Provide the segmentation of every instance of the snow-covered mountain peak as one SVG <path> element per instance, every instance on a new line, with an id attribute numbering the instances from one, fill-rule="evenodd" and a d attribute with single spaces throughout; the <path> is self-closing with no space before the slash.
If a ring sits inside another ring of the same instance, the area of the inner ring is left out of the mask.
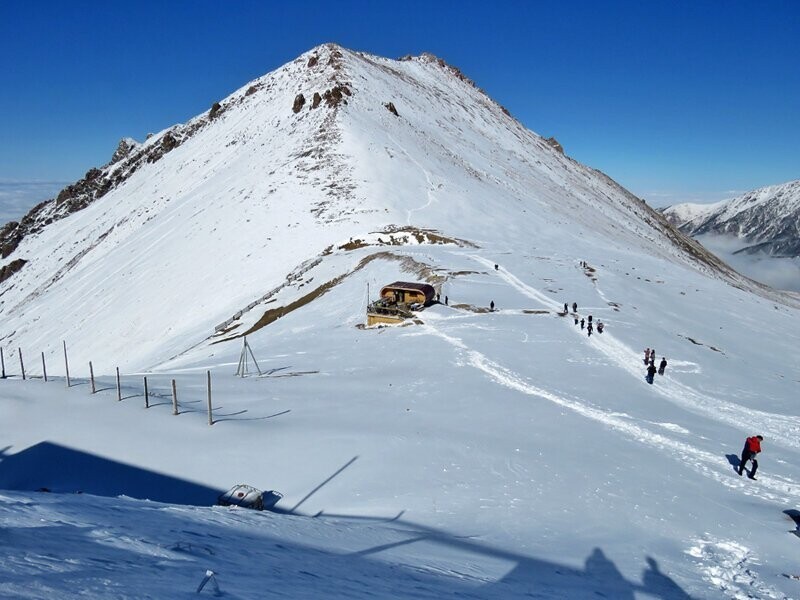
<path id="1" fill-rule="evenodd" d="M 796 341 L 800 335 L 799 297 L 764 289 L 731 271 L 608 177 L 565 156 L 556 143 L 524 128 L 477 88 L 432 57 L 390 60 L 325 44 L 245 85 L 191 119 L 135 144 L 125 143 L 119 156 L 0 232 L 0 358 L 6 378 L 0 380 L 0 489 L 0 519 L 10 543 L 2 547 L 0 597 L 179 597 L 206 593 L 245 598 L 271 593 L 292 597 L 381 598 L 463 596 L 478 598 L 788 598 L 796 596 L 795 508 L 800 500 Z M 397 327 L 365 326 L 366 307 L 389 282 L 428 283 L 436 298 Z M 281 515 L 207 507 L 219 493 L 240 482 L 268 491 Z M 765 447 L 756 481 L 736 474 L 743 440 L 759 433 Z M 668 361 L 665 372 L 646 383 L 642 350 L 652 348 L 653 367 Z"/>
<path id="2" fill-rule="evenodd" d="M 760 252 L 779 257 L 800 257 L 800 180 L 776 185 L 768 186 L 751 191 L 737 197 L 708 205 L 678 204 L 663 209 L 664 216 L 688 235 L 720 234 L 734 236 L 743 240 L 747 245 L 743 252 Z"/>
<path id="3" fill-rule="evenodd" d="M 602 262 L 610 251 L 633 251 L 750 285 L 693 242 L 677 234 L 657 213 L 603 174 L 569 159 L 551 143 L 525 128 L 455 68 L 429 54 L 395 61 L 325 43 L 231 93 L 198 116 L 156 134 L 140 144 L 124 142 L 109 165 L 95 170 L 0 233 L 0 311 L 4 317 L 0 336 L 23 346 L 44 335 L 83 337 L 89 323 L 99 319 L 110 333 L 123 331 L 137 339 L 138 355 L 124 359 L 139 368 L 156 363 L 208 338 L 222 322 L 235 334 L 255 326 L 276 293 L 299 289 L 300 273 L 325 271 L 330 278 L 343 277 L 372 255 L 399 255 L 405 246 L 425 240 L 511 252 L 565 254 Z M 171 340 L 157 352 L 148 344 L 153 332 L 134 323 L 148 323 Z M 103 306 L 87 305 L 86 287 L 103 292 Z M 113 339 L 95 342 L 118 347 L 112 355 L 132 346 Z M 434 261 L 424 267 L 431 272 L 450 268 Z M 34 325 L 29 316 L 47 308 L 45 317 Z M 375 240 L 354 248 L 348 240 Z M 151 301 L 154 291 L 159 299 L 157 311 Z"/>

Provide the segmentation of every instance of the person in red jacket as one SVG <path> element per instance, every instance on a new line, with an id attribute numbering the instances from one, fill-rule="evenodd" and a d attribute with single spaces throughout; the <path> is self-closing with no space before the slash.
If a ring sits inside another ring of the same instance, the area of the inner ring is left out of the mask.
<path id="1" fill-rule="evenodd" d="M 760 442 L 764 439 L 762 435 L 758 435 L 747 438 L 742 453 L 738 473 L 741 477 L 745 468 L 745 465 L 748 460 L 752 460 L 753 465 L 752 470 L 747 476 L 751 479 L 756 479 L 755 475 L 758 467 L 757 455 L 761 450 Z"/>

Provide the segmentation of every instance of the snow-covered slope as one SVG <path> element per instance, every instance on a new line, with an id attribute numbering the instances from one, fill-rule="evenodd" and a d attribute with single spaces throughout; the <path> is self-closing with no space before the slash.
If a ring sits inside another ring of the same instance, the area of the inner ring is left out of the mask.
<path id="1" fill-rule="evenodd" d="M 91 180 L 131 168 L 101 195 L 85 189 L 86 207 L 29 229 L 1 264 L 27 260 L 0 285 L 0 342 L 9 379 L 0 380 L 0 493 L 0 595 L 7 597 L 189 598 L 211 568 L 224 597 L 381 598 L 776 598 L 798 597 L 797 566 L 796 512 L 800 503 L 800 416 L 797 409 L 800 314 L 795 296 L 762 289 L 731 272 L 608 178 L 573 161 L 518 124 L 457 72 L 429 56 L 394 62 L 325 45 L 234 93 L 215 111 L 172 131 L 179 143 L 149 162 L 169 131 L 149 139 Z M 363 328 L 366 296 L 387 282 L 410 279 L 434 284 L 446 304 L 433 304 L 407 327 Z M 273 515 L 206 507 L 216 493 L 240 482 L 283 494 Z M 734 471 L 746 435 L 765 436 L 756 482 Z M 641 350 L 651 346 L 670 363 L 653 385 L 645 384 Z M 245 334 L 264 376 L 234 377 Z M 575 320 L 591 316 L 607 328 L 590 336 Z M 207 425 L 207 370 L 212 376 L 214 426 Z M 65 386 L 62 340 L 67 342 L 72 386 Z M 98 378 L 94 395 L 88 379 L 90 359 Z M 115 366 L 121 368 L 121 402 L 116 393 Z M 142 375 L 147 375 L 150 408 L 145 408 Z M 171 414 L 174 380 L 180 414 Z M 306 101 L 297 113 L 291 111 L 299 92 Z M 561 313 L 573 301 L 579 306 L 576 316 Z M 42 354 L 50 379 L 43 382 Z"/>
<path id="2" fill-rule="evenodd" d="M 745 246 L 739 252 L 752 253 L 761 252 L 778 257 L 800 257 L 800 180 L 757 189 L 735 198 L 708 205 L 690 204 L 679 204 L 662 209 L 664 216 L 688 235 L 697 236 L 707 234 L 731 235 L 741 239 Z"/>
<path id="3" fill-rule="evenodd" d="M 323 45 L 233 93 L 206 114 L 118 152 L 117 161 L 89 176 L 70 195 L 35 210 L 33 225 L 0 263 L 9 275 L 0 285 L 0 341 L 11 347 L 36 348 L 69 340 L 81 364 L 100 354 L 128 369 L 157 364 L 200 342 L 244 309 L 259 318 L 275 289 L 294 282 L 313 263 L 331 278 L 344 275 L 356 266 L 356 255 L 347 249 L 350 239 L 379 238 L 399 244 L 417 240 L 419 230 L 435 230 L 441 238 L 514 253 L 564 246 L 575 260 L 605 257 L 607 249 L 627 249 L 716 272 L 726 268 L 698 246 L 677 235 L 647 206 L 601 174 L 576 163 L 527 130 L 455 70 L 429 55 L 396 62 Z M 64 207 L 72 201 L 86 207 L 72 213 Z M 307 100 L 294 105 L 299 93 Z"/>

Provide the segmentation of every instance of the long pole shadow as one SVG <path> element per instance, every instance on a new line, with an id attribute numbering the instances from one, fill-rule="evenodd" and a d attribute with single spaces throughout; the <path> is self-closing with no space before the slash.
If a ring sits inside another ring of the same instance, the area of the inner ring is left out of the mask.
<path id="1" fill-rule="evenodd" d="M 594 592 L 590 597 L 601 596 L 624 600 L 634 600 L 635 594 L 640 593 L 664 600 L 691 600 L 691 596 L 687 593 L 670 577 L 661 571 L 656 560 L 650 556 L 646 556 L 647 567 L 642 571 L 642 584 L 629 581 L 605 555 L 600 548 L 595 548 L 587 558 L 583 568 L 569 567 L 546 560 L 531 557 L 476 541 L 474 536 L 457 536 L 432 527 L 401 519 L 402 513 L 390 521 L 398 521 L 410 537 L 406 539 L 375 546 L 351 553 L 352 556 L 365 556 L 421 542 L 438 544 L 449 548 L 513 562 L 516 566 L 503 578 L 478 592 L 475 597 L 510 597 L 515 590 L 537 586 L 554 591 L 559 590 L 563 593 L 551 597 L 589 597 L 589 592 Z M 381 518 L 349 515 L 327 514 L 326 517 L 336 519 L 354 519 L 380 522 Z"/>
<path id="2" fill-rule="evenodd" d="M 297 503 L 294 507 L 289 510 L 289 514 L 294 514 L 299 507 L 313 495 L 357 460 L 358 456 L 356 455 L 325 480 L 317 486 Z"/>
<path id="3" fill-rule="evenodd" d="M 214 419 L 215 424 L 219 422 L 228 421 L 249 421 L 264 420 L 287 414 L 291 412 L 291 408 L 283 411 L 271 415 L 259 417 L 231 418 L 226 418 Z M 246 409 L 237 413 L 233 413 L 229 415 L 222 415 L 225 417 L 231 417 L 248 411 Z"/>

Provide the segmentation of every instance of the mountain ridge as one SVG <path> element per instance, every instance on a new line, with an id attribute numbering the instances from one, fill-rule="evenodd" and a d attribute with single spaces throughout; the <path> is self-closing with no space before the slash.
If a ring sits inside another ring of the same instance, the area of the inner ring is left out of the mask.
<path id="1" fill-rule="evenodd" d="M 0 357 L 5 357 L 0 410 L 2 519 L 15 544 L 7 544 L 0 595 L 49 598 L 67 595 L 167 597 L 193 594 L 209 570 L 223 595 L 243 598 L 271 594 L 355 599 L 413 597 L 540 598 L 792 598 L 796 591 L 796 536 L 786 532 L 800 498 L 800 421 L 796 403 L 800 297 L 771 291 L 737 275 L 607 176 L 570 159 L 434 60 L 395 61 L 322 46 L 256 81 L 262 87 L 198 116 L 208 122 L 152 163 L 143 158 L 134 173 L 87 206 L 26 236 L 0 266 L 27 261 L 0 285 Z M 426 281 L 440 297 L 396 327 L 365 326 L 365 312 L 379 289 L 393 281 Z M 207 506 L 215 494 L 242 482 L 274 493 L 279 514 Z M 765 438 L 757 482 L 737 475 L 742 440 L 757 433 Z M 645 380 L 644 348 L 669 365 L 651 384 Z M 162 131 L 108 169 L 115 174 L 146 148 L 160 152 Z"/>
<path id="2" fill-rule="evenodd" d="M 710 234 L 731 235 L 741 239 L 746 245 L 736 253 L 752 254 L 762 252 L 775 257 L 800 257 L 800 179 L 780 184 L 767 186 L 750 191 L 734 198 L 708 205 L 684 203 L 660 209 L 666 218 L 683 232 L 692 236 Z"/>
<path id="3" fill-rule="evenodd" d="M 404 229 L 406 235 L 394 237 L 392 252 L 398 252 L 421 231 L 482 246 L 506 239 L 510 248 L 531 242 L 543 247 L 570 239 L 579 255 L 602 258 L 604 248 L 633 248 L 720 277 L 743 289 L 760 290 L 694 242 L 677 233 L 658 213 L 599 171 L 581 165 L 520 124 L 457 69 L 428 54 L 397 61 L 328 45 L 316 47 L 276 70 L 245 84 L 201 115 L 155 134 L 141 144 L 122 143 L 110 165 L 90 172 L 53 201 L 39 206 L 12 231 L 4 227 L 0 312 L 5 318 L 0 338 L 22 346 L 55 336 L 84 337 L 91 320 L 99 319 L 104 330 L 138 338 L 141 355 L 127 358 L 129 366 L 153 365 L 211 338 L 220 322 L 245 330 L 241 315 L 267 311 L 275 290 L 293 290 L 289 305 L 303 294 L 305 265 L 314 264 L 312 277 L 332 281 L 352 270 L 365 256 L 348 250 L 348 240 L 372 238 L 383 252 L 382 238 Z M 166 333 L 167 344 L 156 356 L 150 355 L 155 343 L 143 324 Z M 154 311 L 147 306 L 166 293 L 176 303 Z M 105 298 L 99 307 L 89 303 L 89 289 Z M 112 357 L 131 347 L 115 340 Z M 25 313 L 46 313 L 35 326 Z"/>

